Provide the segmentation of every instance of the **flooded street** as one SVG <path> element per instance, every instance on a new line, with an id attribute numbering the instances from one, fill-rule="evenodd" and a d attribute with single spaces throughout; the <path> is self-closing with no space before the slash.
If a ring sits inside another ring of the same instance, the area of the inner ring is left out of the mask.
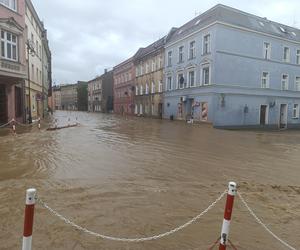
<path id="1" fill-rule="evenodd" d="M 240 191 L 260 218 L 280 237 L 296 248 L 300 249 L 300 131 L 270 132 L 233 131 L 216 130 L 207 125 L 188 125 L 184 123 L 130 117 L 126 118 L 114 115 L 62 112 L 56 112 L 54 116 L 60 125 L 66 125 L 69 117 L 73 123 L 77 119 L 81 126 L 51 132 L 45 131 L 48 125 L 44 121 L 41 132 L 36 128 L 16 128 L 23 132 L 14 136 L 2 130 L 0 140 L 0 249 L 20 249 L 23 229 L 23 214 L 26 188 L 37 187 L 39 196 L 53 208 L 82 226 L 99 233 L 119 237 L 143 237 L 155 235 L 167 231 L 184 223 L 205 209 L 225 190 L 228 182 L 232 180 L 238 183 Z M 184 230 L 160 240 L 142 243 L 124 243 L 102 240 L 75 230 L 52 215 L 37 203 L 36 208 L 33 238 L 33 249 L 96 249 L 115 250 L 119 249 L 148 250 L 186 250 L 207 249 L 219 236 L 222 224 L 225 198 L 201 219 Z M 265 250 L 286 249 L 259 225 L 254 220 L 238 198 L 236 198 L 230 235 L 231 241 L 240 249 L 261 249 Z"/>

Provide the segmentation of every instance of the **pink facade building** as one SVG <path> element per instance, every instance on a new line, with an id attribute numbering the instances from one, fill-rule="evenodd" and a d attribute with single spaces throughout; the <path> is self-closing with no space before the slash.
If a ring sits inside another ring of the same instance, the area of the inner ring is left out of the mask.
<path id="1" fill-rule="evenodd" d="M 25 28 L 25 0 L 0 0 L 0 31 L 1 35 L 0 56 L 0 125 L 9 121 L 14 118 L 20 121 L 23 121 L 24 115 L 24 86 L 27 75 L 27 71 L 25 53 L 25 41 L 26 37 Z"/>
<path id="2" fill-rule="evenodd" d="M 133 58 L 131 58 L 114 67 L 113 72 L 113 76 L 114 82 L 113 86 L 114 100 L 114 113 L 119 114 L 123 114 L 134 115 L 134 105 L 135 83 L 134 84 L 135 78 L 135 69 L 133 61 Z"/>

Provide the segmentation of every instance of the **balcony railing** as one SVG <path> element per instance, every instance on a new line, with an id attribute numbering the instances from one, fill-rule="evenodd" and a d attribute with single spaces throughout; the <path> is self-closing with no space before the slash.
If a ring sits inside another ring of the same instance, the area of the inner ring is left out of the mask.
<path id="1" fill-rule="evenodd" d="M 10 76 L 12 74 L 16 74 L 20 77 L 26 78 L 26 66 L 19 63 L 20 62 L 15 62 L 3 59 L 0 59 L 0 70 L 7 72 Z"/>

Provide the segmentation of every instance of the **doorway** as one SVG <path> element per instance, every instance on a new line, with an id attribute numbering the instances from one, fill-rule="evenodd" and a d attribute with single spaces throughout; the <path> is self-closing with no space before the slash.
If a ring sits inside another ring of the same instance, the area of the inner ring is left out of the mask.
<path id="1" fill-rule="evenodd" d="M 261 105 L 260 110 L 260 125 L 264 125 L 268 124 L 268 106 L 266 105 Z"/>
<path id="2" fill-rule="evenodd" d="M 5 85 L 0 85 L 0 124 L 3 124 L 7 122 L 7 103 L 6 90 Z"/>
<path id="3" fill-rule="evenodd" d="M 284 129 L 287 128 L 287 104 L 281 104 L 280 107 L 280 118 L 279 125 L 280 129 Z"/>

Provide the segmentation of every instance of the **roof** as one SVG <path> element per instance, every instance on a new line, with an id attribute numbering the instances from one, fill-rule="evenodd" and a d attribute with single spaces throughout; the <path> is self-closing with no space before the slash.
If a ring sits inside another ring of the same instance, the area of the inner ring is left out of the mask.
<path id="1" fill-rule="evenodd" d="M 231 7 L 219 4 L 200 15 L 190 21 L 177 29 L 177 31 L 170 37 L 169 42 L 175 41 L 189 34 L 207 26 L 217 21 L 244 28 L 268 34 L 295 41 L 300 42 L 300 30 L 296 28 L 292 27 L 269 20 L 266 18 L 261 17 L 238 10 Z"/>
<path id="2" fill-rule="evenodd" d="M 166 37 L 163 37 L 148 46 L 144 48 L 140 48 L 136 53 L 134 56 L 134 59 L 137 60 L 138 60 L 160 49 L 164 47 Z"/>

